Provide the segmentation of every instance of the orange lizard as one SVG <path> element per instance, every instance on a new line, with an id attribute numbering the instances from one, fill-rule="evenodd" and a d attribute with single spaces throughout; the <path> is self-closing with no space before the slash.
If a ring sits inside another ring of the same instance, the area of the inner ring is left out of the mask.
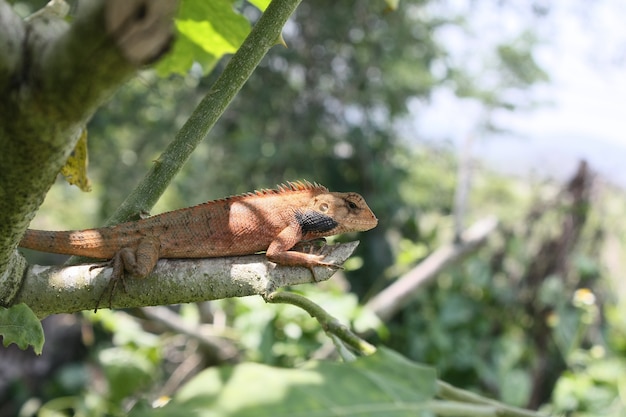
<path id="1" fill-rule="evenodd" d="M 378 221 L 360 194 L 330 192 L 324 186 L 306 181 L 281 184 L 275 189 L 266 189 L 221 199 L 109 227 L 71 231 L 57 231 L 27 230 L 19 246 L 40 251 L 110 260 L 112 267 L 113 292 L 117 280 L 123 279 L 125 272 L 134 277 L 143 278 L 150 274 L 160 258 L 201 258 L 244 255 L 265 251 L 268 259 L 277 264 L 312 268 L 316 266 L 337 267 L 331 263 L 325 263 L 322 255 L 289 250 L 300 242 L 348 232 L 366 231 L 375 227 Z"/>

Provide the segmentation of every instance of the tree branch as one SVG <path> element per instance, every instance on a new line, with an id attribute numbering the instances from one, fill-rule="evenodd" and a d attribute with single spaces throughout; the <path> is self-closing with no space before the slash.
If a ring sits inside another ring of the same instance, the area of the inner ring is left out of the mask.
<path id="1" fill-rule="evenodd" d="M 23 57 L 21 50 L 21 46 L 24 41 L 26 34 L 26 28 L 19 16 L 13 13 L 11 6 L 7 4 L 4 0 L 0 0 L 0 91 L 4 91 L 12 76 L 20 65 Z"/>
<path id="2" fill-rule="evenodd" d="M 146 279 L 126 279 L 126 292 L 119 286 L 112 299 L 111 307 L 122 308 L 183 303 L 270 293 L 281 287 L 316 282 L 308 268 L 278 266 L 268 261 L 263 254 L 236 257 L 175 260 L 161 259 L 155 269 Z M 24 302 L 41 318 L 55 313 L 70 313 L 94 308 L 103 291 L 107 291 L 112 268 L 91 269 L 92 265 L 82 265 L 66 267 L 33 265 L 29 268 L 20 291 L 13 302 L 17 303 Z M 341 265 L 358 246 L 358 241 L 341 244 L 324 246 L 322 253 L 326 261 Z M 327 267 L 317 267 L 315 271 L 317 281 L 328 280 L 336 271 Z M 102 303 L 108 302 L 106 295 Z"/>
<path id="3" fill-rule="evenodd" d="M 17 292 L 24 272 L 25 263 L 15 255 L 14 248 L 75 145 L 80 132 L 96 109 L 145 62 L 130 61 L 125 50 L 140 40 L 142 36 L 128 37 L 127 32 L 138 26 L 150 29 L 143 36 L 162 35 L 160 49 L 152 51 L 151 59 L 166 49 L 173 32 L 173 7 L 157 9 L 146 5 L 144 1 L 130 0 L 127 6 L 141 9 L 141 13 L 130 13 L 132 20 L 126 15 L 122 30 L 113 31 L 115 14 L 110 10 L 117 2 L 103 0 L 81 1 L 75 18 L 70 25 L 64 18 L 65 3 L 61 0 L 53 0 L 42 10 L 24 20 L 18 18 L 4 0 L 0 0 L 0 125 L 0 165 L 3 171 L 0 181 L 0 305 L 9 305 Z M 165 2 L 173 4 L 172 0 L 156 0 L 154 4 Z M 158 20 L 153 12 L 163 14 Z M 160 24 L 149 25 L 156 19 Z"/>
<path id="4" fill-rule="evenodd" d="M 490 217 L 478 222 L 464 232 L 459 242 L 443 246 L 439 248 L 406 274 L 370 300 L 365 307 L 376 313 L 381 320 L 386 321 L 403 308 L 410 301 L 421 286 L 429 282 L 448 266 L 455 263 L 484 244 L 489 236 L 496 228 L 498 223 L 497 219 Z"/>

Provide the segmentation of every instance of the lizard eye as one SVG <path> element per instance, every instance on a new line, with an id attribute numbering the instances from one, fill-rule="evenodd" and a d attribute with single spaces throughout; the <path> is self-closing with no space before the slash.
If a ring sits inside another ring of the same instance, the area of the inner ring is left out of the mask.
<path id="1" fill-rule="evenodd" d="M 347 201 L 348 207 L 353 210 L 358 208 L 357 204 L 352 201 Z"/>
<path id="2" fill-rule="evenodd" d="M 326 213 L 328 211 L 329 207 L 328 203 L 322 203 L 321 205 L 320 203 L 319 209 L 322 213 Z"/>

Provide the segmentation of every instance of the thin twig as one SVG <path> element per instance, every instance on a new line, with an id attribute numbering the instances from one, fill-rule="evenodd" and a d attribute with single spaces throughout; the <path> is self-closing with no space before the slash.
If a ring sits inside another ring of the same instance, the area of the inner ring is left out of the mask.
<path id="1" fill-rule="evenodd" d="M 173 331 L 184 335 L 195 340 L 218 361 L 220 362 L 231 361 L 238 357 L 239 351 L 235 344 L 229 339 L 220 336 L 208 335 L 204 327 L 183 321 L 179 315 L 170 310 L 166 307 L 158 306 L 141 308 L 141 313 L 148 318 L 162 324 L 167 328 Z"/>
<path id="2" fill-rule="evenodd" d="M 437 379 L 436 383 L 437 389 L 436 396 L 448 401 L 434 400 L 428 403 L 428 408 L 438 416 L 496 417 L 544 417 L 544 415 L 536 412 L 506 405 L 502 403 L 456 387 Z M 265 296 L 265 300 L 270 303 L 282 303 L 294 305 L 303 309 L 319 322 L 335 343 L 339 340 L 364 356 L 376 353 L 376 347 L 363 340 L 327 312 L 320 306 L 308 299 L 297 294 L 282 291 L 272 293 Z"/>
<path id="3" fill-rule="evenodd" d="M 195 149 L 207 135 L 272 46 L 278 43 L 283 27 L 298 5 L 301 0 L 273 0 L 235 54 L 231 57 L 223 72 L 177 134 L 172 142 L 161 155 L 137 187 L 107 221 L 105 225 L 113 225 L 125 221 L 142 212 L 149 212 L 174 177 L 178 173 Z"/>
<path id="4" fill-rule="evenodd" d="M 265 296 L 265 300 L 269 303 L 284 303 L 294 305 L 303 309 L 319 322 L 327 333 L 334 335 L 346 344 L 356 351 L 364 355 L 368 355 L 372 354 L 376 351 L 375 347 L 359 337 L 355 334 L 346 326 L 342 324 L 317 304 L 303 296 L 293 293 L 281 291 L 282 292 L 274 292 Z"/>

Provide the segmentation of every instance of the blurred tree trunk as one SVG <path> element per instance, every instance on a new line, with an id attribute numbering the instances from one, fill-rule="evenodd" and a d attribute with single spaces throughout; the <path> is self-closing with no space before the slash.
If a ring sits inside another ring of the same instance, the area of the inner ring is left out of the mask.
<path id="1" fill-rule="evenodd" d="M 519 279 L 518 290 L 520 307 L 532 321 L 527 329 L 528 337 L 535 355 L 532 373 L 531 391 L 527 407 L 535 410 L 544 403 L 549 402 L 557 380 L 567 367 L 565 354 L 555 342 L 555 335 L 558 325 L 553 325 L 552 318 L 557 314 L 553 305 L 545 302 L 545 286 L 548 279 L 556 279 L 562 283 L 565 294 L 572 293 L 582 285 L 580 277 L 572 267 L 583 228 L 585 227 L 590 206 L 590 195 L 592 183 L 592 173 L 586 161 L 581 161 L 575 174 L 552 201 L 537 203 L 529 212 L 524 223 L 525 231 L 524 241 L 529 249 L 526 262 L 527 267 Z M 502 263 L 495 260 L 494 265 Z M 550 218 L 549 222 L 543 221 Z"/>

